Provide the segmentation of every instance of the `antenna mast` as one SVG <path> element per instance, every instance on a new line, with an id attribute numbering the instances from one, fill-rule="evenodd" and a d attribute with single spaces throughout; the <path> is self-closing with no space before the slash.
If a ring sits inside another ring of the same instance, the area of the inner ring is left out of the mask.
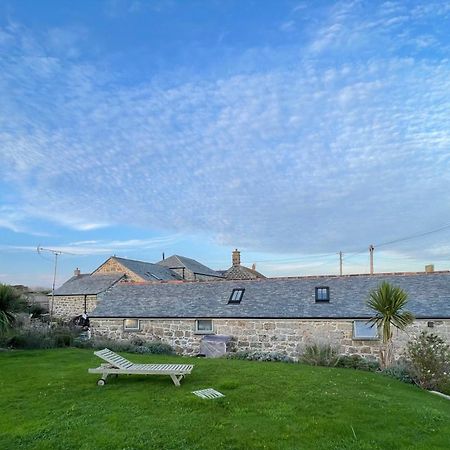
<path id="1" fill-rule="evenodd" d="M 52 291 L 50 311 L 50 315 L 49 326 L 51 327 L 53 316 L 54 295 L 55 289 L 57 269 L 58 257 L 62 254 L 71 254 L 68 252 L 63 252 L 59 250 L 44 248 L 38 245 L 37 247 L 37 251 L 40 256 L 42 252 L 46 252 L 51 253 L 54 255 L 54 267 L 52 287 Z"/>

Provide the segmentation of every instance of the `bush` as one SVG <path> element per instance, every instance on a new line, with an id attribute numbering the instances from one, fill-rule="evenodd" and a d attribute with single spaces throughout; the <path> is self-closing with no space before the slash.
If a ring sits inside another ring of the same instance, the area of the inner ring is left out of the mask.
<path id="1" fill-rule="evenodd" d="M 300 359 L 303 363 L 315 366 L 320 366 L 333 367 L 337 365 L 340 359 L 338 351 L 336 348 L 329 344 L 321 344 L 315 343 L 306 346 L 302 355 Z"/>
<path id="2" fill-rule="evenodd" d="M 449 345 L 440 337 L 432 333 L 422 332 L 420 335 L 408 342 L 406 352 L 406 356 L 410 363 L 412 377 L 415 383 L 425 389 L 438 389 L 442 386 L 447 385 L 450 381 L 450 352 Z"/>
<path id="3" fill-rule="evenodd" d="M 32 304 L 29 309 L 29 313 L 30 313 L 32 318 L 40 318 L 43 314 L 47 313 L 47 310 L 42 305 L 35 303 L 36 304 Z"/>
<path id="4" fill-rule="evenodd" d="M 409 384 L 414 384 L 414 380 L 409 367 L 402 363 L 398 362 L 393 365 L 381 371 L 382 374 L 387 376 Z"/>
<path id="5" fill-rule="evenodd" d="M 0 346 L 5 348 L 22 349 L 42 349 L 64 347 L 68 347 L 72 345 L 77 334 L 77 331 L 64 327 L 60 327 L 53 329 L 22 329 L 10 330 L 8 333 L 4 334 L 0 340 Z"/>
<path id="6" fill-rule="evenodd" d="M 169 355 L 175 353 L 174 349 L 168 344 L 163 343 L 159 341 L 145 341 L 141 340 L 125 341 L 119 341 L 98 337 L 87 340 L 76 339 L 74 342 L 74 346 L 81 348 L 87 348 L 96 350 L 99 349 L 107 348 L 115 352 L 125 352 L 141 354 L 165 354 Z"/>
<path id="7" fill-rule="evenodd" d="M 226 354 L 226 358 L 231 359 L 245 360 L 258 361 L 268 361 L 289 362 L 293 362 L 293 359 L 281 353 L 275 352 L 246 351 L 241 351 L 237 352 Z"/>
<path id="8" fill-rule="evenodd" d="M 353 355 L 349 356 L 345 355 L 341 355 L 337 362 L 336 367 L 345 368 L 350 368 L 360 370 L 369 371 L 373 371 L 373 372 L 378 370 L 380 366 L 379 362 L 375 360 L 371 360 L 358 355 Z"/>

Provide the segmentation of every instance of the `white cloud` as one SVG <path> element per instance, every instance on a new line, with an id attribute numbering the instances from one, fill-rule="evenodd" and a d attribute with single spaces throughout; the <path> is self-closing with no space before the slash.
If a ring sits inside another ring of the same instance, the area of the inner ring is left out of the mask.
<path id="1" fill-rule="evenodd" d="M 82 256 L 93 255 L 110 255 L 126 251 L 152 249 L 175 243 L 180 238 L 176 235 L 172 235 L 146 239 L 114 240 L 110 241 L 100 240 L 80 241 L 62 245 L 50 245 L 52 251 L 59 251 L 63 253 Z M 37 246 L 21 245 L 1 245 L 0 249 L 4 251 L 15 252 L 37 252 Z M 42 245 L 44 254 L 47 252 L 47 247 Z"/>
<path id="2" fill-rule="evenodd" d="M 449 204 L 450 158 L 450 68 L 448 60 L 418 53 L 423 45 L 407 38 L 415 50 L 407 54 L 398 50 L 398 23 L 413 35 L 415 24 L 396 3 L 364 12 L 356 2 L 335 4 L 322 22 L 294 49 L 279 50 L 303 56 L 290 66 L 257 67 L 250 58 L 263 48 L 247 53 L 247 64 L 214 78 L 152 80 L 133 86 L 123 86 L 115 76 L 92 64 L 68 61 L 57 52 L 42 55 L 37 37 L 24 39 L 24 31 L 7 30 L 6 46 L 15 38 L 15 58 L 0 63 L 0 87 L 3 101 L 0 107 L 0 172 L 21 198 L 21 209 L 30 217 L 46 218 L 84 231 L 109 224 L 142 226 L 177 233 L 207 233 L 223 244 L 270 251 L 315 252 L 344 250 L 432 228 L 450 219 L 442 206 Z M 86 248 L 109 251 L 110 246 L 101 244 Z M 439 35 L 432 35 L 429 42 L 439 41 Z"/>

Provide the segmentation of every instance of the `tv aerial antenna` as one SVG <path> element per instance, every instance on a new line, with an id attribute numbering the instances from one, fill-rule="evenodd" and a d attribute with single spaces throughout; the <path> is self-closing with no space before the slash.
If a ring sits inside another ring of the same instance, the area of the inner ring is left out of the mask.
<path id="1" fill-rule="evenodd" d="M 57 273 L 58 257 L 63 254 L 73 255 L 73 253 L 65 252 L 61 251 L 61 250 L 45 248 L 38 245 L 37 250 L 38 255 L 46 259 L 43 255 L 43 253 L 49 253 L 53 254 L 54 258 L 54 269 L 53 273 L 52 292 L 51 296 L 50 317 L 49 326 L 51 326 L 53 317 L 54 294 L 55 290 L 56 278 Z"/>

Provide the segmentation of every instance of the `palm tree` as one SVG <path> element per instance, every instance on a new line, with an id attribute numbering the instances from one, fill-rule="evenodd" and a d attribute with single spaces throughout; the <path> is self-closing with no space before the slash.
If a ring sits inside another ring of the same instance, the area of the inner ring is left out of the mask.
<path id="1" fill-rule="evenodd" d="M 383 344 L 380 350 L 380 359 L 382 369 L 391 365 L 393 361 L 392 336 L 391 326 L 403 331 L 407 326 L 413 322 L 414 316 L 408 311 L 404 311 L 403 309 L 407 303 L 407 293 L 399 287 L 392 285 L 387 282 L 383 282 L 377 289 L 371 292 L 367 305 L 376 312 L 375 316 L 371 318 L 368 322 L 382 330 Z"/>
<path id="2" fill-rule="evenodd" d="M 13 325 L 15 321 L 15 317 L 14 313 L 24 309 L 24 303 L 21 298 L 21 295 L 11 286 L 3 284 L 0 284 L 0 332 L 4 332 Z"/>

